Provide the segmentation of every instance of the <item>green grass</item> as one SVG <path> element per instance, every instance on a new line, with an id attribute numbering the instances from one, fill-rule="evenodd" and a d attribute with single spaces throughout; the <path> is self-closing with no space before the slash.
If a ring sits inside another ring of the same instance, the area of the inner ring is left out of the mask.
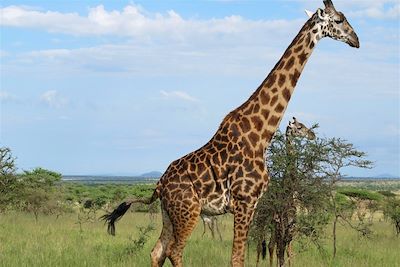
<path id="1" fill-rule="evenodd" d="M 36 224 L 33 215 L 21 213 L 0 214 L 0 266 L 45 266 L 149 266 L 150 262 L 149 254 L 160 232 L 161 226 L 160 215 L 155 220 L 156 230 L 150 233 L 150 238 L 142 250 L 135 254 L 127 254 L 127 250 L 132 244 L 132 240 L 136 239 L 139 231 L 137 227 L 146 227 L 150 221 L 149 215 L 143 213 L 129 213 L 117 224 L 117 235 L 113 237 L 106 234 L 106 228 L 101 221 L 85 224 L 80 232 L 76 214 L 67 214 L 57 219 L 53 216 L 41 216 Z M 400 238 L 395 237 L 393 228 L 387 222 L 375 222 L 373 228 L 375 233 L 372 239 L 359 238 L 357 234 L 351 230 L 341 226 L 338 230 L 338 253 L 335 261 L 331 262 L 331 241 L 328 237 L 325 241 L 325 255 L 321 254 L 317 249 L 312 246 L 306 251 L 299 252 L 299 244 L 295 244 L 295 251 L 294 266 L 400 266 Z M 184 255 L 185 266 L 229 266 L 232 242 L 232 216 L 222 216 L 220 228 L 223 235 L 223 241 L 213 240 L 208 232 L 202 239 L 202 224 L 199 223 L 188 243 Z M 255 250 L 252 246 L 250 252 L 246 257 L 247 262 L 246 266 L 255 266 Z M 267 261 L 263 261 L 261 266 L 268 266 Z M 165 266 L 171 266 L 169 262 Z"/>

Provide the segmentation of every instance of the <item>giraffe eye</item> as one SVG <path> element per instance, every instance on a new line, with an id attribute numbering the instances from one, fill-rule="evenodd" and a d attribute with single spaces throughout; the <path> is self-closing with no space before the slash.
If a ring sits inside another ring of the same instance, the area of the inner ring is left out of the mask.
<path id="1" fill-rule="evenodd" d="M 334 22 L 338 24 L 344 23 L 342 22 L 345 20 L 342 19 L 335 19 Z"/>

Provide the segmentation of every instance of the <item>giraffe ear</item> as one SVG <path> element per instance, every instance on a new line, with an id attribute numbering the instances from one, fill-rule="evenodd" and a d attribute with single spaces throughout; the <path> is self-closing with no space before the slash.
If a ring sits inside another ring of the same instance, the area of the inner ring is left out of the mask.
<path id="1" fill-rule="evenodd" d="M 310 19 L 312 17 L 314 13 L 313 12 L 306 9 L 305 8 L 305 12 Z"/>

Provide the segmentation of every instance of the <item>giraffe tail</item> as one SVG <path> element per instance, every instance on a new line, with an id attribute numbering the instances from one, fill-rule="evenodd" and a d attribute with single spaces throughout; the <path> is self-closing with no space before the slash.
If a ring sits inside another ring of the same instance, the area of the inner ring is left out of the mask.
<path id="1" fill-rule="evenodd" d="M 115 224 L 127 211 L 130 208 L 131 204 L 136 203 L 150 204 L 152 203 L 158 198 L 159 194 L 157 189 L 155 189 L 153 195 L 149 198 L 145 198 L 129 200 L 122 203 L 115 209 L 111 212 L 105 214 L 98 219 L 104 220 L 108 225 L 107 230 L 108 234 L 115 236 Z"/>

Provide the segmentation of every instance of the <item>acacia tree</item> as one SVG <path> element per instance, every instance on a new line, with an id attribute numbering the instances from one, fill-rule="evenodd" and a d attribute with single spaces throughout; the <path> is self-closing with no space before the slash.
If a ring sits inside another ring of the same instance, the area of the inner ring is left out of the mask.
<path id="1" fill-rule="evenodd" d="M 268 236 L 275 235 L 275 242 L 277 250 L 277 256 L 280 267 L 285 263 L 284 255 L 290 242 L 295 238 L 304 237 L 321 249 L 320 241 L 324 234 L 324 230 L 333 215 L 334 220 L 333 233 L 334 257 L 336 253 L 336 230 L 337 222 L 341 219 L 360 232 L 369 230 L 363 224 L 353 225 L 349 219 L 353 213 L 356 207 L 345 195 L 336 193 L 338 183 L 344 176 L 342 172 L 346 167 L 353 167 L 370 168 L 373 164 L 365 158 L 366 154 L 355 149 L 353 145 L 344 140 L 336 138 L 329 139 L 325 138 L 318 138 L 313 141 L 302 139 L 294 139 L 291 144 L 291 153 L 287 153 L 287 143 L 282 132 L 277 132 L 268 150 L 267 164 L 271 179 L 267 193 L 261 198 L 256 211 L 254 221 L 251 230 L 251 237 L 259 243 Z"/>
<path id="2" fill-rule="evenodd" d="M 334 218 L 332 231 L 333 239 L 333 258 L 335 258 L 337 251 L 337 222 L 341 219 L 350 226 L 361 233 L 367 231 L 364 225 L 354 226 L 348 218 L 348 216 L 345 216 L 343 206 L 340 205 L 339 199 L 336 195 L 337 185 L 345 176 L 343 173 L 344 169 L 349 167 L 364 168 L 372 168 L 373 164 L 371 161 L 365 159 L 366 153 L 358 150 L 350 143 L 345 140 L 338 138 L 333 138 L 326 141 L 326 147 L 328 147 L 327 154 L 325 154 L 326 158 L 324 159 L 325 163 L 322 170 L 325 174 L 330 189 L 329 192 L 329 196 L 331 204 L 331 211 Z"/>
<path id="3" fill-rule="evenodd" d="M 391 220 L 389 221 L 393 224 L 397 236 L 400 236 L 400 199 L 396 199 L 396 195 L 394 193 L 393 195 L 387 196 L 386 197 L 383 208 L 385 218 Z"/>
<path id="4" fill-rule="evenodd" d="M 300 236 L 306 236 L 316 244 L 322 235 L 322 230 L 327 223 L 329 218 L 326 215 L 327 203 L 326 199 L 327 189 L 326 185 L 323 181 L 324 177 L 322 169 L 326 155 L 326 149 L 323 142 L 319 139 L 312 141 L 304 139 L 298 138 L 293 139 L 290 144 L 290 153 L 288 153 L 288 143 L 284 135 L 278 130 L 268 150 L 267 162 L 269 173 L 271 178 L 268 190 L 259 201 L 250 233 L 252 239 L 257 241 L 258 245 L 258 250 L 266 249 L 265 238 L 271 237 L 268 247 L 270 251 L 270 256 L 273 256 L 274 247 L 276 246 L 277 259 L 280 266 L 283 266 L 285 261 L 285 252 L 293 239 Z"/>
<path id="5" fill-rule="evenodd" d="M 20 200 L 22 209 L 26 211 L 31 212 L 35 215 L 37 221 L 39 213 L 48 214 L 58 213 L 63 207 L 61 202 L 59 201 L 60 197 L 58 196 L 59 192 L 56 186 L 61 180 L 62 174 L 41 168 L 36 168 L 31 171 L 26 171 L 18 177 L 21 184 Z"/>
<path id="6" fill-rule="evenodd" d="M 12 155 L 10 148 L 6 147 L 1 147 L 0 150 L 0 211 L 4 211 L 12 202 L 14 196 L 18 188 L 18 181 L 15 174 L 16 170 L 15 163 L 15 159 Z"/>

